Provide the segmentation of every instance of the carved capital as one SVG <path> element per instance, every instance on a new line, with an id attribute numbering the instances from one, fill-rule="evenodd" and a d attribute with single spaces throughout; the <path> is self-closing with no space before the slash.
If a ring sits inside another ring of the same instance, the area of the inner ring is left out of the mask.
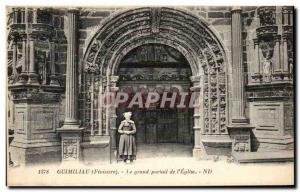
<path id="1" fill-rule="evenodd" d="M 274 38 L 275 42 L 280 42 L 281 40 L 281 35 L 276 35 Z"/>
<path id="2" fill-rule="evenodd" d="M 110 82 L 113 83 L 117 83 L 117 82 L 119 78 L 119 76 L 110 76 Z"/>
<path id="3" fill-rule="evenodd" d="M 242 11 L 241 7 L 239 6 L 234 6 L 231 10 L 231 12 L 237 12 L 241 13 Z"/>
<path id="4" fill-rule="evenodd" d="M 22 88 L 20 84 L 20 86 L 15 85 L 17 86 L 11 86 L 10 89 L 12 90 L 13 100 L 14 102 L 21 103 L 28 103 L 28 102 L 32 103 L 51 102 L 59 102 L 61 99 L 61 97 L 59 93 L 56 93 L 44 92 L 37 88 L 29 87 L 25 90 L 20 90 L 25 88 L 24 87 L 23 85 Z"/>
<path id="5" fill-rule="evenodd" d="M 78 14 L 80 12 L 80 8 L 76 7 L 78 8 L 74 7 L 72 8 L 68 8 L 67 12 L 69 13 Z"/>

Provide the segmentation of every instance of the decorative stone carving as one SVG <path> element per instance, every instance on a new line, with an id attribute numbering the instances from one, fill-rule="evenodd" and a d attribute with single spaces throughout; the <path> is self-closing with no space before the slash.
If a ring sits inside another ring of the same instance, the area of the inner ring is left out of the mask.
<path id="1" fill-rule="evenodd" d="M 268 56 L 264 59 L 263 64 L 263 70 L 264 80 L 265 82 L 269 82 L 271 81 L 271 77 L 272 63 L 270 56 Z"/>
<path id="2" fill-rule="evenodd" d="M 277 35 L 278 31 L 278 26 L 264 26 L 257 28 L 256 33 L 257 33 L 257 37 L 261 38 L 265 37 Z"/>
<path id="3" fill-rule="evenodd" d="M 63 161 L 73 160 L 78 161 L 80 156 L 79 150 L 81 139 L 81 133 L 83 129 L 80 127 L 77 115 L 78 104 L 77 101 L 78 98 L 77 93 L 77 58 L 77 30 L 78 14 L 78 10 L 69 10 L 67 14 L 68 20 L 67 24 L 68 32 L 67 62 L 67 67 L 66 74 L 67 78 L 66 85 L 65 115 L 64 124 L 61 128 L 57 129 L 60 134 L 62 141 Z"/>
<path id="4" fill-rule="evenodd" d="M 78 141 L 75 139 L 63 139 L 62 142 L 63 155 L 63 159 L 64 161 L 71 160 L 77 160 L 79 155 L 78 147 L 77 144 L 78 146 Z"/>
<path id="5" fill-rule="evenodd" d="M 237 135 L 234 137 L 233 146 L 233 151 L 236 152 L 250 152 L 251 150 L 250 138 L 250 134 L 248 135 Z"/>
<path id="6" fill-rule="evenodd" d="M 159 31 L 161 12 L 161 8 L 151 8 L 151 32 L 154 33 L 158 33 Z"/>
<path id="7" fill-rule="evenodd" d="M 260 20 L 260 26 L 256 30 L 257 39 L 254 39 L 255 43 L 255 51 L 258 52 L 254 55 L 258 58 L 255 63 L 257 69 L 251 75 L 251 84 L 258 84 L 271 83 L 280 81 L 284 81 L 288 82 L 291 78 L 291 74 L 288 60 L 293 57 L 288 47 L 292 47 L 292 43 L 290 42 L 292 31 L 291 19 L 292 11 L 292 7 L 288 7 L 287 10 L 282 12 L 282 30 L 282 34 L 278 34 L 279 32 L 278 26 L 276 22 L 276 7 L 270 6 L 260 7 L 256 10 Z M 284 6 L 283 10 L 287 9 Z"/>
<path id="8" fill-rule="evenodd" d="M 87 63 L 84 65 L 84 71 L 88 73 L 94 73 L 98 74 L 100 70 L 99 67 L 100 66 L 96 63 L 85 62 Z"/>
<path id="9" fill-rule="evenodd" d="M 263 26 L 268 26 L 275 25 L 276 23 L 276 18 L 275 14 L 276 10 L 276 7 L 272 6 L 265 6 L 263 7 L 259 7 L 257 10 L 258 15 L 260 19 L 260 25 Z"/>
<path id="10" fill-rule="evenodd" d="M 18 93 L 14 93 L 13 96 L 14 103 L 15 102 L 35 102 L 39 103 L 45 101 L 49 102 L 53 102 L 55 101 L 57 102 L 61 100 L 61 97 L 59 93 L 52 93 L 38 92 L 38 90 L 36 89 L 30 89 L 27 91 L 23 91 Z"/>
<path id="11" fill-rule="evenodd" d="M 225 126 L 226 122 L 226 85 L 225 62 L 223 49 L 204 23 L 197 18 L 183 11 L 162 7 L 164 8 L 144 8 L 126 12 L 120 15 L 117 21 L 113 19 L 104 26 L 91 41 L 90 45 L 87 50 L 84 57 L 84 72 L 100 74 L 105 77 L 111 74 L 105 74 L 110 70 L 112 74 L 116 73 L 118 65 L 121 60 L 136 44 L 154 42 L 161 42 L 172 47 L 179 48 L 184 52 L 187 59 L 190 62 L 193 73 L 198 73 L 203 70 L 205 75 L 203 77 L 206 81 L 203 86 L 204 95 L 208 98 L 203 100 L 204 106 L 203 110 L 208 114 L 207 119 L 204 120 L 206 129 L 202 134 L 228 134 Z M 120 75 L 120 80 L 150 80 L 155 79 L 168 81 L 171 80 L 183 80 L 180 75 L 176 76 L 169 74 L 162 74 L 156 77 L 150 74 L 146 76 L 138 74 Z M 198 59 L 201 59 L 202 70 L 199 68 Z M 151 35 L 155 32 L 155 36 Z"/>
<path id="12" fill-rule="evenodd" d="M 187 81 L 190 79 L 187 77 L 192 76 L 190 75 L 188 70 L 182 70 L 181 73 L 171 69 L 170 67 L 168 72 L 160 71 L 160 69 L 155 67 L 153 73 L 149 74 L 143 73 L 143 71 L 141 70 L 129 70 L 125 73 L 122 73 L 120 76 L 120 80 L 123 81 L 136 81 L 140 80 L 145 81 L 156 81 L 154 80 L 161 81 Z"/>

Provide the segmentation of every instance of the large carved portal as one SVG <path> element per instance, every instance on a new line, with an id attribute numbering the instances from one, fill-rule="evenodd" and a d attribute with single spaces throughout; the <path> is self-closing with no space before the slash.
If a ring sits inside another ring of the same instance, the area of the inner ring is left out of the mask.
<path id="1" fill-rule="evenodd" d="M 194 155 L 200 155 L 205 152 L 204 145 L 210 146 L 211 142 L 216 143 L 224 141 L 228 142 L 229 139 L 226 127 L 227 117 L 227 91 L 226 60 L 223 48 L 206 23 L 196 16 L 179 9 L 165 8 L 141 8 L 125 11 L 109 18 L 99 26 L 89 44 L 87 48 L 83 59 L 85 72 L 82 79 L 85 86 L 81 92 L 81 96 L 85 103 L 81 108 L 80 113 L 84 126 L 88 128 L 86 134 L 91 135 L 110 136 L 111 149 L 116 149 L 116 135 L 117 121 L 116 108 L 113 106 L 108 106 L 104 105 L 102 97 L 106 94 L 118 92 L 123 87 L 118 87 L 118 82 L 125 82 L 120 79 L 122 75 L 118 74 L 118 70 L 122 68 L 122 61 L 128 53 L 138 47 L 148 44 L 158 44 L 175 49 L 185 58 L 191 70 L 189 80 L 191 84 L 190 90 L 198 95 L 194 109 L 193 121 L 194 139 Z M 210 138 L 208 144 L 206 138 Z"/>
<path id="2" fill-rule="evenodd" d="M 127 102 L 117 107 L 117 125 L 123 120 L 122 113 L 126 111 L 132 111 L 134 120 L 137 128 L 137 143 L 177 143 L 192 144 L 193 140 L 193 131 L 192 126 L 193 109 L 188 106 L 183 107 L 179 106 L 180 96 L 181 92 L 189 93 L 191 83 L 189 78 L 192 73 L 188 63 L 182 54 L 174 49 L 168 46 L 156 44 L 148 44 L 136 48 L 127 54 L 123 59 L 119 67 L 117 74 L 119 77 L 118 83 L 119 91 L 123 93 L 127 93 L 130 97 Z M 141 93 L 144 99 L 142 108 L 136 105 L 131 107 L 130 104 L 135 94 Z M 157 102 L 152 102 L 148 108 L 146 103 L 148 96 L 153 92 L 158 93 L 160 97 Z M 162 108 L 162 98 L 163 92 L 167 94 L 169 98 L 174 99 L 174 107 L 169 100 Z M 190 99 L 186 96 L 185 100 Z"/>

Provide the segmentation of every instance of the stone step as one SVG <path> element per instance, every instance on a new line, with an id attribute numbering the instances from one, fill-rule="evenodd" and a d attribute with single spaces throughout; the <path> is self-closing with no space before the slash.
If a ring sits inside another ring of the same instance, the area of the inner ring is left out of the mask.
<path id="1" fill-rule="evenodd" d="M 277 151 L 275 152 L 254 152 L 232 153 L 232 155 L 237 162 L 242 163 L 251 163 L 270 162 L 279 162 L 294 161 L 294 151 Z"/>

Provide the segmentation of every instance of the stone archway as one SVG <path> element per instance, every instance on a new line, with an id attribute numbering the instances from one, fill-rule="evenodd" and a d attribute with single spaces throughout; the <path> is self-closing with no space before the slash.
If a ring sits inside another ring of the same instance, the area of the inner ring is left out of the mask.
<path id="1" fill-rule="evenodd" d="M 193 121 L 193 106 L 189 106 L 190 96 L 190 90 L 191 84 L 190 77 L 192 74 L 190 66 L 183 55 L 173 48 L 164 45 L 151 43 L 140 46 L 129 52 L 122 60 L 118 67 L 117 74 L 119 77 L 117 84 L 119 90 L 116 94 L 125 93 L 129 96 L 127 102 L 121 104 L 116 107 L 117 121 L 118 126 L 123 119 L 122 114 L 126 111 L 131 111 L 133 115 L 132 119 L 134 120 L 137 130 L 135 135 L 138 153 L 138 159 L 143 158 L 148 158 L 153 156 L 153 151 L 155 151 L 157 156 L 169 157 L 174 156 L 182 156 L 187 157 L 191 156 L 194 138 Z M 131 105 L 134 97 L 141 92 L 142 105 Z M 148 105 L 146 104 L 149 96 L 155 94 L 160 98 Z M 174 102 L 163 102 L 163 95 L 165 95 Z M 185 105 L 180 106 L 179 103 L 184 98 Z M 182 94 L 189 94 L 185 96 Z"/>
<path id="2" fill-rule="evenodd" d="M 101 101 L 104 93 L 117 91 L 116 83 L 118 79 L 116 75 L 116 71 L 121 60 L 129 51 L 141 45 L 151 43 L 157 43 L 169 46 L 176 49 L 185 56 L 192 69 L 192 75 L 190 78 L 193 84 L 192 91 L 199 93 L 198 101 L 199 105 L 194 110 L 194 134 L 195 138 L 194 155 L 200 154 L 203 149 L 201 140 L 202 136 L 206 136 L 219 137 L 228 136 L 226 125 L 227 119 L 227 91 L 226 58 L 223 47 L 216 36 L 205 22 L 199 18 L 183 10 L 164 7 L 159 8 L 153 7 L 146 7 L 127 10 L 116 14 L 106 20 L 95 32 L 86 49 L 83 61 L 84 62 L 85 80 L 89 82 L 86 87 L 92 94 L 91 103 L 96 102 L 97 110 L 93 109 L 90 118 L 92 134 L 96 131 L 98 135 L 111 135 L 111 148 L 116 148 L 115 142 L 116 126 L 116 116 L 114 108 L 104 107 Z M 95 105 L 89 105 L 93 108 Z"/>

